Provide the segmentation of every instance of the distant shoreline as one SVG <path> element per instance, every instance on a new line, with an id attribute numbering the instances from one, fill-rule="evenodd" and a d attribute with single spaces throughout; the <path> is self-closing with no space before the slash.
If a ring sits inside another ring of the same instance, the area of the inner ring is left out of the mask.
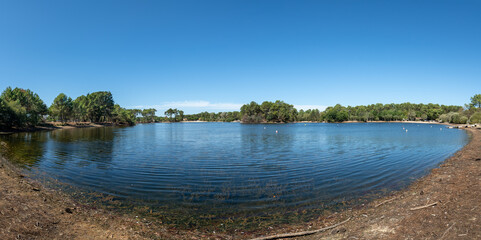
<path id="1" fill-rule="evenodd" d="M 16 129 L 0 130 L 0 135 L 5 135 L 22 132 L 50 131 L 55 130 L 68 129 L 89 128 L 98 127 L 121 126 L 110 123 L 102 123 L 80 122 L 71 122 L 64 124 L 57 122 L 46 122 L 45 124 L 34 127 L 27 128 L 21 129 Z M 342 122 L 332 122 L 331 124 L 359 123 L 406 123 L 429 124 L 433 124 L 450 125 L 457 126 L 454 124 L 437 122 L 433 121 L 370 121 L 366 122 L 362 121 L 346 121 Z M 219 123 L 223 123 L 225 122 L 220 121 L 204 121 L 199 120 L 195 121 L 191 121 L 169 122 L 151 122 L 154 123 L 208 123 L 212 122 Z M 264 123 L 244 123 L 240 121 L 234 121 L 230 122 L 225 123 L 233 123 L 233 122 L 245 124 L 289 124 L 287 123 L 266 122 Z M 297 121 L 291 123 L 329 123 L 327 122 L 303 121 Z M 151 124 L 149 123 L 136 123 L 139 124 Z M 469 125 L 467 124 L 457 124 L 458 125 Z"/>

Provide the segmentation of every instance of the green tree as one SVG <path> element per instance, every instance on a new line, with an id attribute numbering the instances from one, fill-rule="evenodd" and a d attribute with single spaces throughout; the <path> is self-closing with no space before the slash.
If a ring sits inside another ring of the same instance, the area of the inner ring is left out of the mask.
<path id="1" fill-rule="evenodd" d="M 171 108 L 170 108 L 164 112 L 164 114 L 167 118 L 168 116 L 169 121 L 172 122 L 173 120 L 172 116 L 174 115 L 175 111 Z"/>
<path id="2" fill-rule="evenodd" d="M 471 102 L 471 103 L 474 107 L 481 108 L 481 94 L 478 94 L 474 95 L 474 96 L 470 98 Z"/>
<path id="3" fill-rule="evenodd" d="M 19 101 L 15 101 L 7 102 L 1 98 L 0 99 L 0 129 L 8 129 L 12 127 L 22 127 L 25 125 L 26 119 L 26 111 L 24 107 L 22 107 Z"/>
<path id="4" fill-rule="evenodd" d="M 296 121 L 298 113 L 296 109 L 291 105 L 279 100 L 274 102 L 265 101 L 260 105 L 253 101 L 251 103 L 243 105 L 241 109 L 242 122 L 247 123 L 275 122 L 283 123 L 288 122 Z"/>
<path id="5" fill-rule="evenodd" d="M 114 109 L 114 104 L 113 97 L 111 93 L 107 91 L 101 91 L 92 93 L 86 95 L 87 101 L 87 105 L 86 109 L 87 115 L 90 121 L 95 122 L 106 122 L 110 120 L 112 116 L 112 113 Z"/>
<path id="6" fill-rule="evenodd" d="M 39 124 L 43 119 L 43 115 L 47 115 L 47 107 L 37 94 L 28 89 L 15 88 L 7 87 L 3 92 L 0 97 L 11 109 L 15 117 L 14 122 L 12 126 L 20 127 L 29 126 L 35 126 Z"/>
<path id="7" fill-rule="evenodd" d="M 153 108 L 149 108 L 151 109 L 143 109 L 141 112 L 142 118 L 143 118 L 142 122 L 149 122 L 147 123 L 155 122 L 155 114 L 157 110 Z"/>
<path id="8" fill-rule="evenodd" d="M 78 97 L 73 101 L 73 117 L 75 121 L 81 121 L 79 122 L 87 121 L 88 119 L 87 109 L 88 107 L 88 101 L 86 96 L 82 95 Z"/>
<path id="9" fill-rule="evenodd" d="M 183 121 L 184 117 L 184 111 L 180 110 L 178 110 L 178 119 L 176 116 L 177 121 Z"/>
<path id="10" fill-rule="evenodd" d="M 176 122 L 178 118 L 177 117 L 179 114 L 179 110 L 177 109 L 173 109 L 172 111 L 174 116 L 172 120 L 174 121 L 172 122 Z"/>
<path id="11" fill-rule="evenodd" d="M 50 115 L 63 123 L 67 122 L 69 120 L 73 113 L 73 102 L 71 98 L 66 96 L 64 93 L 60 93 L 54 100 L 51 106 L 50 105 L 49 111 Z"/>
<path id="12" fill-rule="evenodd" d="M 481 112 L 477 112 L 475 113 L 470 117 L 469 122 L 469 123 L 473 124 L 474 123 L 481 123 Z"/>
<path id="13" fill-rule="evenodd" d="M 116 124 L 117 125 L 135 125 L 136 116 L 135 115 L 136 111 L 128 109 L 125 109 L 121 107 L 117 104 L 115 104 L 114 107 L 112 114 L 112 122 Z"/>
<path id="14" fill-rule="evenodd" d="M 331 122 L 340 122 L 347 121 L 348 119 L 348 112 L 346 108 L 339 104 L 338 104 L 333 107 L 330 107 L 326 108 L 324 116 L 324 121 Z"/>

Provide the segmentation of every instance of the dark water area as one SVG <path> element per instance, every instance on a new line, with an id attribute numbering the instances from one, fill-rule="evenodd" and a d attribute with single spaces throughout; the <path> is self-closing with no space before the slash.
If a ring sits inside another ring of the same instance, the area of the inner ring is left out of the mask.
<path id="1" fill-rule="evenodd" d="M 21 133 L 1 137 L 8 145 L 5 155 L 13 162 L 31 172 L 34 178 L 43 174 L 85 192 L 102 194 L 116 200 L 121 205 L 137 206 L 158 214 L 164 221 L 181 222 L 189 218 L 210 221 L 241 218 L 273 218 L 291 221 L 290 214 L 299 219 L 343 203 L 401 189 L 416 179 L 423 176 L 465 145 L 470 140 L 466 132 L 456 129 L 448 129 L 441 125 L 396 123 L 359 123 L 337 124 L 315 123 L 277 124 L 199 123 L 145 124 L 124 128 L 108 127 L 58 130 L 49 132 Z M 188 223 L 191 227 L 197 223 Z"/>

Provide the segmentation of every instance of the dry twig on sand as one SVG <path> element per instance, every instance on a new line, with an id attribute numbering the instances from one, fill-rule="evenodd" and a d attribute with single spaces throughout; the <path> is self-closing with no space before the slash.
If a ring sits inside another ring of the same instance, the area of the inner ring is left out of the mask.
<path id="1" fill-rule="evenodd" d="M 396 197 L 394 197 L 394 198 L 386 200 L 374 206 L 377 207 L 378 207 L 386 203 L 393 201 L 394 200 L 398 198 Z"/>
<path id="2" fill-rule="evenodd" d="M 446 230 L 441 237 L 440 240 L 442 240 L 447 233 L 456 223 L 454 223 L 447 229 Z"/>
<path id="3" fill-rule="evenodd" d="M 347 220 L 341 222 L 330 226 L 315 230 L 309 231 L 299 232 L 295 233 L 291 233 L 281 234 L 263 237 L 261 237 L 253 239 L 251 240 L 267 240 L 274 239 L 287 238 L 296 237 L 314 234 L 320 232 L 328 230 L 334 228 L 343 224 L 349 221 L 352 218 L 348 218 Z"/>
<path id="4" fill-rule="evenodd" d="M 414 211 L 412 210 L 417 210 L 425 208 L 436 205 L 437 204 L 439 203 L 437 202 L 436 202 L 426 205 L 413 208 L 409 209 L 411 210 Z"/>

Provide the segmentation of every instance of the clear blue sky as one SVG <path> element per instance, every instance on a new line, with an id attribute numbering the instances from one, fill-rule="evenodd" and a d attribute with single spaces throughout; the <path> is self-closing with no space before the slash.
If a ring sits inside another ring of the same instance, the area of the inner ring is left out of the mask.
<path id="1" fill-rule="evenodd" d="M 116 102 L 125 107 L 156 107 L 162 112 L 170 106 L 184 109 L 188 113 L 207 111 L 237 110 L 240 105 L 251 101 L 280 100 L 296 105 L 329 106 L 339 103 L 345 105 L 402 102 L 464 105 L 473 94 L 481 93 L 481 1 L 278 1 L 117 1 L 44 1 L 0 0 L 0 89 L 8 86 L 28 88 L 39 94 L 48 106 L 61 91 L 73 98 L 90 92 L 107 90 L 112 92 Z"/>

